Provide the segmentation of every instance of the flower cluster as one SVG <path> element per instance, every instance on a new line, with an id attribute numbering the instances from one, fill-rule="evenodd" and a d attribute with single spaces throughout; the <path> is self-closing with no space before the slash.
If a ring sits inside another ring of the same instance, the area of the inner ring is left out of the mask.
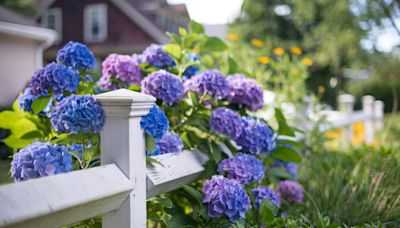
<path id="1" fill-rule="evenodd" d="M 257 84 L 257 82 L 253 79 L 248 78 L 243 75 L 239 74 L 234 74 L 236 75 L 229 76 L 227 79 L 231 88 L 230 92 L 228 96 L 228 100 L 230 103 L 243 105 L 247 108 L 252 111 L 256 111 L 262 108 L 264 104 L 263 97 L 263 90 L 261 86 Z"/>
<path id="2" fill-rule="evenodd" d="M 147 115 L 142 117 L 140 123 L 141 127 L 148 135 L 153 136 L 156 141 L 158 142 L 166 133 L 169 127 L 169 123 L 168 119 L 163 111 L 157 106 L 153 106 L 150 111 Z"/>
<path id="3" fill-rule="evenodd" d="M 178 101 L 183 97 L 184 93 L 184 89 L 182 81 L 179 77 L 175 75 L 164 70 L 161 70 L 154 72 L 149 75 L 143 80 L 141 84 L 142 92 L 153 96 L 170 105 Z"/>
<path id="4" fill-rule="evenodd" d="M 21 181 L 40 177 L 53 175 L 67 172 L 72 171 L 73 167 L 71 155 L 67 151 L 65 147 L 41 142 L 35 142 L 22 149 L 14 155 L 11 165 L 11 174 L 15 181 Z"/>
<path id="5" fill-rule="evenodd" d="M 248 152 L 254 154 L 258 154 L 267 152 L 271 152 L 274 150 L 276 143 L 276 138 L 273 132 L 269 126 L 263 122 L 250 116 L 246 116 L 248 117 L 243 118 L 242 125 L 242 131 L 239 137 L 234 141 L 241 147 L 243 151 Z"/>
<path id="6" fill-rule="evenodd" d="M 205 94 L 210 96 L 217 100 L 223 99 L 228 96 L 230 90 L 229 83 L 226 79 L 224 75 L 217 70 L 204 70 L 195 75 L 190 79 L 185 82 L 186 90 L 190 90 L 195 92 L 198 94 Z"/>
<path id="7" fill-rule="evenodd" d="M 275 160 L 273 166 L 271 167 L 282 167 L 290 174 L 292 178 L 296 178 L 297 176 L 297 165 L 296 163 L 280 161 L 281 160 Z"/>
<path id="8" fill-rule="evenodd" d="M 286 199 L 286 200 L 295 202 L 296 203 L 302 203 L 304 199 L 303 191 L 304 193 L 304 191 L 302 187 L 298 182 L 289 180 L 285 180 L 280 182 L 279 182 L 276 188 L 277 191 L 281 197 Z"/>
<path id="9" fill-rule="evenodd" d="M 259 208 L 264 200 L 268 200 L 272 202 L 277 208 L 280 208 L 281 202 L 280 197 L 275 191 L 268 187 L 258 186 L 260 187 L 253 188 L 251 191 L 255 198 L 255 200 L 254 204 L 255 208 Z"/>
<path id="10" fill-rule="evenodd" d="M 60 64 L 54 63 L 49 63 L 44 69 L 40 69 L 35 72 L 31 79 L 29 83 L 29 87 L 32 95 L 40 95 L 47 94 L 52 91 L 54 95 L 61 95 L 65 91 L 73 92 L 78 88 L 80 79 L 78 74 L 70 68 Z"/>
<path id="11" fill-rule="evenodd" d="M 208 213 L 210 217 L 217 218 L 223 215 L 227 216 L 231 222 L 235 222 L 241 218 L 244 218 L 246 212 L 249 208 L 250 204 L 250 198 L 243 187 L 235 180 L 228 179 L 222 176 L 213 176 L 211 180 L 207 180 L 204 185 L 202 190 L 204 194 L 203 202 L 208 204 Z"/>
<path id="12" fill-rule="evenodd" d="M 222 107 L 216 109 L 212 112 L 209 124 L 210 124 L 211 129 L 218 133 L 224 134 L 234 139 L 238 138 L 240 136 L 242 129 L 242 121 L 238 113 L 230 109 Z"/>
<path id="13" fill-rule="evenodd" d="M 164 51 L 160 45 L 152 44 L 144 50 L 141 56 L 142 63 L 146 63 L 156 67 L 160 69 L 165 69 L 169 67 L 172 67 L 176 65 L 175 61 Z"/>
<path id="14" fill-rule="evenodd" d="M 33 111 L 31 106 L 32 106 L 33 101 L 40 97 L 40 95 L 32 95 L 31 90 L 31 88 L 26 88 L 21 96 L 18 98 L 19 108 L 27 112 L 31 112 Z M 51 105 L 50 101 L 49 104 L 43 111 L 45 112 L 49 110 Z"/>
<path id="15" fill-rule="evenodd" d="M 264 169 L 263 162 L 255 157 L 254 155 L 250 155 L 241 153 L 238 153 L 233 157 L 222 160 L 218 166 L 218 171 L 222 176 L 225 172 L 228 178 L 237 180 L 240 184 L 248 184 L 254 182 L 261 182 L 264 177 Z"/>
<path id="16" fill-rule="evenodd" d="M 169 131 L 169 132 L 166 133 L 157 144 L 159 146 L 160 150 L 160 154 L 173 153 L 179 153 L 182 151 L 183 147 L 183 142 L 181 138 L 177 133 Z"/>
<path id="17" fill-rule="evenodd" d="M 112 81 L 111 79 L 115 78 L 125 83 L 129 84 L 133 83 L 134 84 L 139 85 L 141 80 L 141 70 L 138 61 L 134 58 L 128 55 L 110 54 L 102 63 L 102 77 L 99 82 L 100 86 L 101 86 L 107 89 L 112 89 L 117 87 Z"/>
<path id="18" fill-rule="evenodd" d="M 54 110 L 51 117 L 51 123 L 53 127 L 57 132 L 66 133 L 75 133 L 73 134 L 82 133 L 94 132 L 96 133 L 100 132 L 103 127 L 105 122 L 104 118 L 104 114 L 101 105 L 90 95 L 86 95 L 82 96 L 78 95 L 72 95 L 67 97 L 56 103 Z"/>
<path id="19" fill-rule="evenodd" d="M 56 58 L 57 62 L 62 63 L 66 65 L 71 66 L 75 68 L 82 68 L 88 70 L 93 68 L 95 64 L 95 58 L 91 51 L 88 49 L 86 45 L 77 42 L 69 41 L 63 48 L 58 51 Z"/>

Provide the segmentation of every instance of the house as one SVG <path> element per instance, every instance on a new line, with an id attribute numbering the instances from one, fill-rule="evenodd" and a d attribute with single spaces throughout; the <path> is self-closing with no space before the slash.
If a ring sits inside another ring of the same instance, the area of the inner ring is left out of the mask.
<path id="1" fill-rule="evenodd" d="M 128 53 L 139 52 L 152 43 L 165 43 L 169 40 L 164 32 L 177 32 L 179 27 L 185 27 L 187 23 L 190 19 L 185 4 L 171 5 L 164 0 L 38 0 L 37 5 L 39 14 L 38 21 L 43 27 L 56 30 L 59 35 L 56 45 L 46 50 L 45 55 L 47 59 L 54 59 L 57 50 L 62 47 L 65 43 L 71 40 L 85 43 L 93 52 L 96 56 L 101 58 L 110 53 Z"/>
<path id="2" fill-rule="evenodd" d="M 54 31 L 47 29 L 41 28 L 35 21 L 1 6 L 0 7 L 0 73 L 0 107 L 9 107 L 13 102 L 25 85 L 36 69 L 42 67 L 43 55 L 42 57 L 43 50 L 51 46 L 58 36 Z"/>

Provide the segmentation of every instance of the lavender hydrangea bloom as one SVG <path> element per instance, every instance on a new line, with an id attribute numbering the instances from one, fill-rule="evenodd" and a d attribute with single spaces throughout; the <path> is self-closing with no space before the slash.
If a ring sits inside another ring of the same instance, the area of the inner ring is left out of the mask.
<path id="1" fill-rule="evenodd" d="M 160 70 L 152 73 L 143 79 L 141 86 L 143 93 L 151 95 L 161 100 L 165 103 L 171 105 L 179 100 L 183 97 L 184 93 L 184 89 L 182 81 L 179 77 L 175 75 L 164 70 Z"/>
<path id="2" fill-rule="evenodd" d="M 285 180 L 280 182 L 279 182 L 276 189 L 280 196 L 280 197 L 284 198 L 289 201 L 292 201 L 296 203 L 302 203 L 304 199 L 303 191 L 304 193 L 304 191 L 302 187 L 298 182 L 289 180 Z"/>
<path id="3" fill-rule="evenodd" d="M 57 62 L 74 67 L 75 68 L 82 68 L 87 70 L 93 68 L 95 64 L 95 58 L 92 52 L 88 49 L 86 45 L 77 42 L 69 41 L 63 48 L 58 51 L 57 56 L 56 58 Z"/>
<path id="4" fill-rule="evenodd" d="M 293 177 L 291 178 L 296 178 L 297 176 L 297 165 L 296 163 L 288 162 L 277 160 L 275 160 L 273 166 L 271 167 L 282 167 Z"/>
<path id="5" fill-rule="evenodd" d="M 118 79 L 128 84 L 132 83 L 138 85 L 140 84 L 141 78 L 141 70 L 138 61 L 132 57 L 127 55 L 111 54 L 102 62 L 102 75 L 108 79 L 106 80 L 104 79 L 99 81 L 110 81 L 110 76 Z"/>
<path id="6" fill-rule="evenodd" d="M 223 215 L 227 216 L 231 222 L 235 222 L 244 217 L 250 205 L 250 198 L 246 192 L 240 184 L 235 180 L 228 179 L 222 176 L 214 175 L 211 180 L 206 181 L 204 186 L 202 190 L 204 194 L 203 202 L 208 205 L 208 213 L 210 217 L 217 218 Z"/>
<path id="7" fill-rule="evenodd" d="M 29 87 L 32 95 L 48 94 L 51 90 L 55 96 L 60 95 L 65 91 L 74 92 L 78 88 L 80 79 L 78 74 L 70 68 L 60 64 L 54 63 L 49 63 L 44 69 L 40 69 L 35 72 L 31 79 L 29 83 Z"/>
<path id="8" fill-rule="evenodd" d="M 242 118 L 242 131 L 239 137 L 234 141 L 240 146 L 241 146 L 243 151 L 248 152 L 254 154 L 258 154 L 267 152 L 271 152 L 274 150 L 276 143 L 276 138 L 273 132 L 269 126 L 263 122 L 259 120 L 249 116 Z"/>
<path id="9" fill-rule="evenodd" d="M 222 160 L 218 166 L 218 171 L 222 176 L 225 172 L 228 178 L 237 180 L 240 184 L 248 184 L 254 182 L 261 182 L 264 177 L 264 169 L 263 162 L 259 159 L 257 159 L 254 155 L 250 155 L 241 153 L 238 153 L 233 157 Z"/>
<path id="10" fill-rule="evenodd" d="M 172 153 L 179 153 L 182 151 L 183 147 L 183 142 L 181 138 L 177 133 L 169 131 L 161 139 L 158 143 L 157 143 L 160 148 L 160 152 L 161 154 Z"/>
<path id="11" fill-rule="evenodd" d="M 82 96 L 78 95 L 72 95 L 67 97 L 56 103 L 55 107 L 50 120 L 53 127 L 57 132 L 66 133 L 72 133 L 76 134 L 81 132 L 85 133 L 92 132 L 99 133 L 103 127 L 105 122 L 104 117 L 104 113 L 100 104 L 90 95 L 86 95 Z"/>
<path id="12" fill-rule="evenodd" d="M 231 76 L 227 77 L 231 90 L 228 96 L 228 100 L 230 103 L 243 105 L 252 111 L 256 111 L 262 108 L 264 104 L 263 95 L 263 90 L 261 86 L 257 84 L 257 82 L 253 79 L 248 78 L 240 74 L 236 74 Z"/>
<path id="13" fill-rule="evenodd" d="M 272 202 L 277 208 L 280 208 L 281 203 L 280 196 L 275 191 L 268 187 L 258 186 L 260 187 L 253 188 L 251 191 L 255 198 L 255 200 L 254 204 L 255 208 L 259 208 L 261 205 L 263 201 L 268 200 Z"/>
<path id="14" fill-rule="evenodd" d="M 210 119 L 210 126 L 215 132 L 227 135 L 233 139 L 235 139 L 239 137 L 241 133 L 242 129 L 242 121 L 238 113 L 230 109 L 222 107 L 215 109 L 212 113 Z"/>
<path id="15" fill-rule="evenodd" d="M 176 65 L 175 61 L 162 49 L 162 46 L 154 44 L 152 44 L 144 50 L 141 56 L 141 60 L 145 63 L 152 65 L 160 69 L 165 69 L 169 67 L 172 67 Z"/>
<path id="16" fill-rule="evenodd" d="M 153 106 L 150 111 L 147 115 L 142 117 L 140 123 L 142 129 L 149 135 L 153 136 L 157 143 L 164 135 L 165 135 L 169 127 L 169 123 L 168 119 L 163 111 L 157 106 Z"/>
<path id="17" fill-rule="evenodd" d="M 184 85 L 187 86 L 186 90 L 190 90 L 195 92 L 199 94 L 203 94 L 205 93 L 210 96 L 217 100 L 225 98 L 229 93 L 230 89 L 229 84 L 224 75 L 217 70 L 207 70 L 200 72 L 187 81 L 190 81 Z"/>
<path id="18" fill-rule="evenodd" d="M 11 163 L 11 174 L 15 181 L 21 181 L 40 177 L 53 175 L 67 172 L 72 171 L 73 167 L 72 158 L 64 146 L 52 145 L 54 144 L 39 142 L 35 142 L 20 150 L 17 154 L 15 154 Z"/>

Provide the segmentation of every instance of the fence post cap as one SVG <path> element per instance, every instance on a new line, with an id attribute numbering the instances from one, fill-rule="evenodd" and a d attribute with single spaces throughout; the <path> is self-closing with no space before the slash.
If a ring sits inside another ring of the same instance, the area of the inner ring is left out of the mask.
<path id="1" fill-rule="evenodd" d="M 353 95 L 349 94 L 343 94 L 338 96 L 338 100 L 341 104 L 342 102 L 345 103 L 351 103 L 355 102 L 355 99 Z"/>
<path id="2" fill-rule="evenodd" d="M 157 101 L 155 100 L 157 99 L 152 96 L 145 94 L 133 91 L 126 89 L 120 89 L 112 91 L 95 95 L 96 100 L 100 101 L 103 105 L 109 103 L 151 103 Z"/>
<path id="3" fill-rule="evenodd" d="M 375 99 L 373 96 L 369 95 L 364 95 L 366 96 L 362 96 L 362 102 L 365 103 L 373 103 Z"/>

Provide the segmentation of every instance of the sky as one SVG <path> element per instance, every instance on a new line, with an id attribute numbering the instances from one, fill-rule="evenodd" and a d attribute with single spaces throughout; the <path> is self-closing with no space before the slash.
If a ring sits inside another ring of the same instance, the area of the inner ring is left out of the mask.
<path id="1" fill-rule="evenodd" d="M 185 3 L 188 9 L 190 15 L 192 19 L 198 22 L 206 24 L 225 24 L 230 22 L 239 15 L 241 5 L 244 0 L 168 0 L 168 2 L 172 4 L 181 3 Z M 366 49 L 370 49 L 374 42 L 380 51 L 390 52 L 395 45 L 400 44 L 400 38 L 396 33 L 394 29 L 389 26 L 385 29 L 377 29 L 370 34 L 374 41 L 368 40 L 364 40 L 361 42 L 362 46 Z M 400 18 L 395 21 L 400 25 Z"/>

